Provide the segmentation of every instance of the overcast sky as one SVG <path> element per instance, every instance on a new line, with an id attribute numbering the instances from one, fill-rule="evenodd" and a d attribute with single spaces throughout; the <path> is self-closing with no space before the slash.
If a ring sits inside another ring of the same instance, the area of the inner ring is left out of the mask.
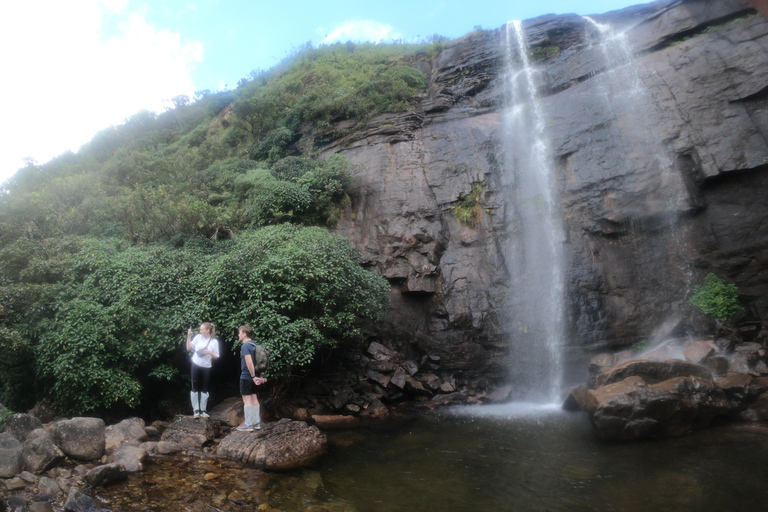
<path id="1" fill-rule="evenodd" d="M 4 104 L 0 133 L 0 182 L 8 178 L 30 158 L 42 163 L 67 150 L 76 151 L 99 130 L 122 121 L 142 109 L 164 111 L 169 99 L 179 94 L 193 95 L 196 90 L 232 88 L 253 69 L 268 69 L 305 42 L 316 44 L 350 40 L 384 42 L 394 39 L 413 40 L 436 34 L 456 39 L 479 26 L 492 30 L 513 19 L 526 19 L 548 13 L 597 14 L 643 2 L 627 0 L 391 0 L 385 2 L 353 0 L 330 1 L 192 0 L 22 0 L 5 2 L 0 19 L 0 43 L 3 49 L 0 88 Z"/>

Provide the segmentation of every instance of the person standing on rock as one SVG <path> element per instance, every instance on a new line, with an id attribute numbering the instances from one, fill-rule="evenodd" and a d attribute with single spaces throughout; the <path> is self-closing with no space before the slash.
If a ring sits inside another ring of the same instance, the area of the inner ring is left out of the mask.
<path id="1" fill-rule="evenodd" d="M 241 349 L 241 361 L 240 390 L 244 405 L 245 422 L 236 429 L 240 431 L 252 431 L 260 428 L 260 406 L 256 389 L 267 381 L 261 375 L 266 370 L 267 362 L 267 353 L 263 347 L 253 341 L 254 329 L 246 324 L 238 328 L 238 338 L 242 344 Z"/>
<path id="2" fill-rule="evenodd" d="M 200 325 L 198 334 L 193 337 L 193 332 L 191 326 L 187 332 L 186 347 L 188 351 L 192 351 L 191 362 L 191 400 L 194 418 L 208 417 L 207 408 L 212 361 L 219 358 L 219 350 L 218 341 L 215 337 L 215 325 L 209 322 L 205 322 Z"/>

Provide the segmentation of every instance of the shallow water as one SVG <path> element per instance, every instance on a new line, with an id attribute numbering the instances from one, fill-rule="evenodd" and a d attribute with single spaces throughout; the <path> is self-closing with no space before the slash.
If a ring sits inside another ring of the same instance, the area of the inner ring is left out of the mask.
<path id="1" fill-rule="evenodd" d="M 305 511 L 314 504 L 335 512 L 515 510 L 520 511 L 743 511 L 768 510 L 768 429 L 721 427 L 675 439 L 610 444 L 596 439 L 586 415 L 562 413 L 557 408 L 519 405 L 456 409 L 423 415 L 394 426 L 328 434 L 335 447 L 316 470 L 284 474 L 269 474 L 228 463 L 185 456 L 159 458 L 141 474 L 100 494 L 114 510 L 256 510 Z"/>

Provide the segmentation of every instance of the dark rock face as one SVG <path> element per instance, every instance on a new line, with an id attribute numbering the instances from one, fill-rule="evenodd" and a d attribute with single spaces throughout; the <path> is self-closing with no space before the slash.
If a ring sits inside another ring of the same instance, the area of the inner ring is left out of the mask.
<path id="1" fill-rule="evenodd" d="M 540 17 L 523 23 L 532 55 L 545 55 L 537 63 L 541 108 L 546 117 L 566 231 L 568 343 L 588 349 L 628 345 L 652 334 L 666 318 L 677 317 L 680 329 L 695 328 L 685 292 L 711 271 L 738 285 L 760 337 L 768 327 L 768 202 L 764 201 L 768 187 L 768 23 L 743 0 L 678 0 L 641 5 L 593 18 L 624 32 L 634 54 L 612 63 L 598 41 L 599 32 L 590 21 L 576 15 Z M 390 281 L 392 304 L 381 341 L 416 361 L 428 353 L 440 356 L 442 371 L 474 379 L 504 380 L 512 357 L 504 321 L 510 291 L 504 248 L 514 237 L 503 183 L 505 144 L 503 129 L 503 29 L 471 35 L 443 50 L 437 58 L 419 65 L 430 83 L 424 99 L 412 113 L 384 116 L 326 148 L 326 153 L 339 152 L 364 166 L 356 176 L 351 212 L 335 228 L 363 252 L 365 263 Z M 451 209 L 470 193 L 473 183 L 482 183 L 482 211 L 475 227 L 459 224 Z M 634 98 L 624 94 L 628 80 L 642 85 Z M 371 368 L 370 379 L 379 381 L 383 372 Z"/>
<path id="2" fill-rule="evenodd" d="M 241 432 L 235 431 L 223 439 L 219 445 L 217 453 L 220 457 L 236 460 L 257 468 L 277 471 L 303 468 L 309 466 L 318 460 L 325 452 L 327 448 L 327 442 L 325 437 L 316 426 L 310 426 L 303 422 L 293 421 L 286 418 L 277 422 L 263 424 L 262 429 L 251 432 Z"/>

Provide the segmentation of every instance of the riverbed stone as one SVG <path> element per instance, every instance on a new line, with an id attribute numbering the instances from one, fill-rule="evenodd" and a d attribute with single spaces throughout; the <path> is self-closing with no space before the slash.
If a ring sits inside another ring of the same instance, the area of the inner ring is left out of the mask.
<path id="1" fill-rule="evenodd" d="M 145 423 L 143 419 L 135 417 L 122 420 L 116 424 L 106 427 L 105 432 L 105 449 L 106 453 L 111 453 L 118 449 L 122 444 L 129 440 L 136 440 L 140 442 L 146 441 L 148 438 L 145 428 Z"/>
<path id="2" fill-rule="evenodd" d="M 212 418 L 194 418 L 190 416 L 177 416 L 171 424 L 166 428 L 161 437 L 161 441 L 170 441 L 178 444 L 186 448 L 195 448 L 200 449 L 203 445 L 211 443 L 221 433 L 221 425 L 219 421 Z"/>
<path id="3" fill-rule="evenodd" d="M 23 456 L 26 470 L 36 474 L 40 474 L 61 463 L 64 459 L 65 455 L 55 442 L 52 434 L 44 429 L 40 428 L 30 433 L 23 445 Z"/>
<path id="4" fill-rule="evenodd" d="M 67 420 L 61 420 L 53 423 L 54 438 L 57 444 L 66 455 L 78 460 L 89 461 L 100 459 L 105 452 L 105 422 L 99 418 L 77 417 Z"/>
<path id="5" fill-rule="evenodd" d="M 45 476 L 41 476 L 38 485 L 38 489 L 41 494 L 55 498 L 62 493 L 61 487 L 56 479 Z"/>
<path id="6" fill-rule="evenodd" d="M 218 446 L 217 455 L 224 458 L 235 460 L 256 468 L 276 471 L 297 469 L 308 467 L 319 459 L 327 451 L 327 439 L 316 426 L 311 426 L 305 423 L 285 418 L 273 423 L 262 423 L 262 429 L 251 432 L 234 431 L 224 438 Z"/>
<path id="7" fill-rule="evenodd" d="M 124 467 L 127 472 L 132 473 L 141 472 L 143 469 L 143 465 L 148 456 L 147 451 L 143 448 L 126 444 L 124 444 L 109 457 L 109 462 L 116 463 Z"/>
<path id="8" fill-rule="evenodd" d="M 9 478 L 14 477 L 20 473 L 24 468 L 23 449 L 23 445 L 14 437 L 9 433 L 0 433 L 0 478 Z"/>
<path id="9" fill-rule="evenodd" d="M 52 504 L 46 501 L 36 501 L 29 504 L 28 508 L 29 512 L 56 512 Z"/>
<path id="10" fill-rule="evenodd" d="M 91 512 L 95 509 L 99 509 L 99 508 L 95 500 L 77 488 L 73 487 L 70 490 L 66 501 L 64 505 L 64 510 L 68 512 Z"/>
<path id="11" fill-rule="evenodd" d="M 175 442 L 169 441 L 161 441 L 156 443 L 153 451 L 158 454 L 164 455 L 168 455 L 182 451 L 183 447 L 179 444 Z"/>
<path id="12" fill-rule="evenodd" d="M 115 462 L 98 466 L 88 471 L 83 478 L 93 487 L 103 486 L 109 483 L 126 479 L 128 475 L 128 472 L 122 464 Z"/>

